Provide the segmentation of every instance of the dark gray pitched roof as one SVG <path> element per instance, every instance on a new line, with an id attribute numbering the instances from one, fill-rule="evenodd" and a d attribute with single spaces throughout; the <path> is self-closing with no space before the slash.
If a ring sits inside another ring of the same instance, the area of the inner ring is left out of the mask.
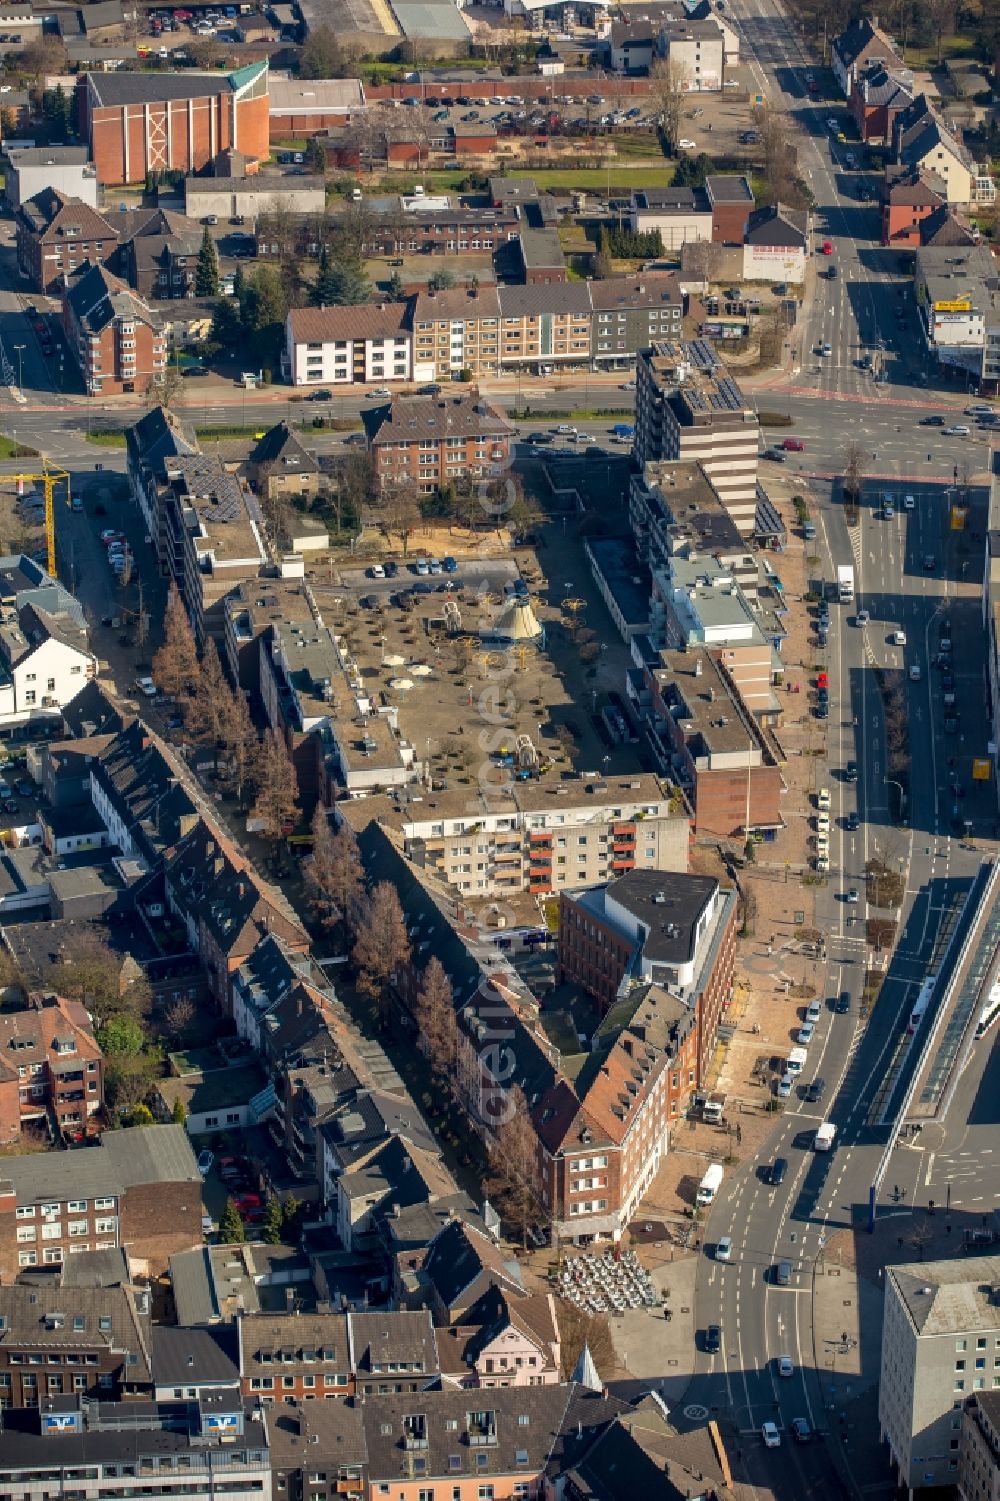
<path id="1" fill-rule="evenodd" d="M 423 1265 L 423 1271 L 433 1284 L 445 1308 L 454 1306 L 474 1288 L 476 1296 L 480 1295 L 491 1280 L 516 1291 L 521 1287 L 521 1275 L 517 1263 L 508 1259 L 502 1248 L 487 1236 L 461 1221 L 456 1220 L 449 1223 L 433 1241 Z"/>
<path id="2" fill-rule="evenodd" d="M 589 284 L 585 282 L 568 282 L 564 283 L 517 286 L 502 286 L 498 289 L 502 317 L 508 318 L 534 317 L 547 314 L 558 315 L 573 314 L 584 316 L 591 314 L 591 305 Z"/>
<path id="3" fill-rule="evenodd" d="M 411 442 L 426 439 L 444 440 L 449 437 L 506 437 L 513 431 L 498 411 L 474 391 L 457 395 L 398 397 L 384 405 L 362 411 L 362 418 L 370 443 Z"/>
<path id="4" fill-rule="evenodd" d="M 155 1386 L 194 1386 L 205 1383 L 236 1384 L 240 1375 L 236 1359 L 235 1331 L 228 1328 L 186 1328 L 157 1324 L 152 1330 L 152 1376 Z"/>
<path id="5" fill-rule="evenodd" d="M 562 1426 L 568 1404 L 575 1389 L 567 1384 L 531 1388 L 494 1388 L 489 1390 L 424 1392 L 417 1395 L 366 1397 L 364 1412 L 370 1482 L 398 1481 L 407 1454 L 407 1420 L 420 1413 L 425 1420 L 426 1446 L 421 1448 L 427 1481 L 489 1481 L 491 1476 L 532 1475 L 541 1471 Z M 489 1414 L 490 1442 L 476 1424 L 478 1414 Z"/>
<path id="6" fill-rule="evenodd" d="M 286 467 L 300 473 L 319 473 L 319 467 L 315 459 L 310 455 L 296 435 L 291 430 L 286 422 L 282 421 L 267 430 L 250 453 L 248 462 L 253 465 L 274 464 L 279 470 Z"/>

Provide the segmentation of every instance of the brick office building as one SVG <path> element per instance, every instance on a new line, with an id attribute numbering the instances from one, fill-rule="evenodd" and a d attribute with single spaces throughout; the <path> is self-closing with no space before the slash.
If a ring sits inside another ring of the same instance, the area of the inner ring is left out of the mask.
<path id="1" fill-rule="evenodd" d="M 80 82 L 81 128 L 86 134 L 99 180 L 107 186 L 144 181 L 148 173 L 169 170 L 199 172 L 222 150 L 237 149 L 253 162 L 265 160 L 270 153 L 268 66 L 266 59 L 225 75 L 192 72 L 181 74 L 152 74 L 117 72 L 86 73 Z"/>
<path id="2" fill-rule="evenodd" d="M 508 465 L 511 429 L 499 413 L 473 389 L 456 396 L 421 396 L 399 399 L 362 413 L 377 484 L 382 489 L 403 483 L 416 485 L 427 494 L 453 479 L 467 475 L 482 476 L 498 473 Z"/>
<path id="3" fill-rule="evenodd" d="M 71 273 L 84 261 L 104 262 L 115 253 L 119 242 L 117 229 L 85 201 L 70 197 L 54 188 L 47 188 L 21 204 L 16 214 L 18 268 L 25 274 L 34 290 L 49 292 L 57 290 L 65 274 Z"/>
<path id="4" fill-rule="evenodd" d="M 671 994 L 679 997 L 697 1018 L 699 1073 L 708 1065 L 718 1025 L 732 990 L 735 960 L 735 893 L 722 889 L 714 878 L 684 873 L 648 870 L 631 872 L 605 886 L 560 894 L 558 979 L 580 985 L 608 1009 L 617 1002 L 625 975 L 662 986 Z"/>

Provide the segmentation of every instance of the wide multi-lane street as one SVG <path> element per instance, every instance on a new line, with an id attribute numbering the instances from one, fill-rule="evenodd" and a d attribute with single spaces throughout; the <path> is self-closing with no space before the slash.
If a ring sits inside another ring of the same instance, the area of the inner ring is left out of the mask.
<path id="1" fill-rule="evenodd" d="M 962 392 L 928 387 L 912 301 L 895 254 L 879 246 L 878 210 L 858 197 L 859 175 L 826 120 L 844 107 L 810 99 L 804 77 L 811 65 L 782 6 L 773 0 L 730 0 L 744 46 L 770 108 L 787 109 L 798 127 L 799 168 L 816 198 L 816 243 L 831 239 L 837 275 L 817 277 L 791 340 L 791 370 L 756 384 L 757 408 L 791 420 L 770 437 L 800 436 L 805 451 L 789 455 L 781 472 L 809 484 L 819 526 L 817 580 L 830 592 L 838 564 L 854 566 L 857 598 L 847 606 L 831 601 L 828 641 L 813 657 L 830 675 L 829 719 L 817 727 L 826 749 L 816 777 L 831 793 L 830 881 L 816 895 L 816 919 L 827 940 L 813 976 L 822 1011 L 804 1075 L 776 1123 L 768 1160 L 730 1170 L 708 1220 L 693 1312 L 694 1328 L 721 1325 L 719 1353 L 693 1349 L 688 1406 L 729 1411 L 742 1434 L 750 1476 L 767 1482 L 780 1497 L 832 1497 L 841 1492 L 824 1444 L 791 1444 L 790 1425 L 799 1416 L 822 1433 L 832 1422 L 817 1370 L 813 1309 L 814 1269 L 832 1230 L 864 1224 L 871 1188 L 890 1137 L 884 1083 L 904 1080 L 912 1061 L 900 1057 L 906 1021 L 942 930 L 994 838 L 995 794 L 967 779 L 971 757 L 985 752 L 983 631 L 971 584 L 981 576 L 985 495 L 975 491 L 969 527 L 953 531 L 945 485 L 984 476 L 991 468 L 991 436 L 968 418 L 969 436 L 949 435 L 921 420 L 938 414 L 961 423 Z M 876 1203 L 881 1213 L 901 1212 L 887 1201 L 885 1184 L 898 1185 L 905 1206 L 943 1200 L 983 1213 L 1000 1205 L 1000 1147 L 994 1155 L 997 1058 L 987 1037 L 962 1078 L 947 1125 L 896 1147 Z M 2 395 L 2 428 L 71 468 L 122 468 L 124 453 L 88 444 L 87 425 L 128 415 L 66 398 L 24 315 L 8 245 L 0 237 L 0 334 L 8 359 L 20 363 L 25 402 Z M 866 865 L 875 857 L 900 874 L 905 890 L 895 947 L 876 1009 L 862 1015 Z M 273 393 L 221 391 L 192 380 L 177 406 L 196 425 L 261 423 L 329 414 L 330 407 L 292 402 Z M 616 377 L 592 377 L 518 389 L 539 420 L 521 422 L 523 439 L 566 408 L 621 409 L 632 403 Z M 904 677 L 911 757 L 906 790 L 891 778 L 877 668 L 898 668 Z M 848 529 L 836 482 L 851 443 L 859 445 L 866 481 L 857 525 Z M 946 715 L 935 662 L 945 624 L 963 647 L 954 671 L 957 713 Z M 70 517 L 62 531 L 82 571 L 100 567 L 84 518 Z M 813 1133 L 825 1118 L 837 1126 L 836 1147 L 826 1155 L 813 1152 Z M 760 1426 L 775 1420 L 786 1439 L 776 1457 L 762 1447 Z M 607 443 L 615 417 L 578 423 L 595 442 Z M 332 404 L 334 416 L 356 416 L 365 399 L 347 394 Z M 780 1155 L 789 1165 L 780 1186 L 770 1183 L 769 1164 Z M 826 1081 L 822 1101 L 809 1102 L 805 1086 L 818 1076 Z M 713 1259 L 723 1236 L 733 1237 L 732 1260 Z M 341 434 L 315 434 L 319 449 L 339 447 Z M 777 1362 L 787 1354 L 794 1371 L 780 1376 Z M 785 1259 L 791 1264 L 786 1286 L 776 1272 Z M 503 389 L 497 399 L 513 405 L 516 393 Z"/>
<path id="2" fill-rule="evenodd" d="M 758 407 L 787 414 L 806 447 L 785 468 L 811 476 L 821 530 L 816 545 L 828 590 L 838 564 L 853 564 L 858 595 L 852 605 L 831 604 L 829 642 L 817 658 L 831 679 L 824 780 L 831 790 L 831 881 L 817 898 L 816 923 L 826 935 L 825 954 L 812 974 L 823 1007 L 806 1068 L 775 1130 L 768 1162 L 745 1164 L 728 1176 L 707 1224 L 695 1309 L 695 1328 L 721 1325 L 721 1351 L 698 1354 L 687 1403 L 731 1411 L 745 1440 L 749 1472 L 782 1495 L 823 1497 L 842 1493 L 826 1444 L 790 1444 L 794 1418 L 825 1434 L 837 1423 L 821 1384 L 813 1317 L 815 1269 L 832 1230 L 865 1225 L 870 1190 L 890 1137 L 885 1080 L 904 1082 L 915 1060 L 905 1049 L 906 1022 L 944 922 L 960 902 L 994 831 L 995 799 L 967 782 L 970 758 L 985 751 L 981 606 L 963 586 L 981 576 L 984 494 L 975 495 L 970 530 L 952 532 L 945 483 L 990 470 L 989 434 L 950 438 L 919 419 L 955 407 L 961 396 L 925 389 L 909 291 L 901 291 L 896 256 L 878 247 L 877 210 L 861 203 L 825 119 L 831 107 L 811 102 L 803 82 L 807 59 L 781 6 L 770 0 L 737 0 L 732 8 L 768 99 L 791 110 L 801 128 L 799 164 L 817 199 L 817 237 L 834 241 L 837 276 L 819 278 L 797 338 L 795 375 L 758 392 Z M 992 1162 L 995 1110 L 986 1102 L 997 1064 L 990 1036 L 977 1046 L 944 1126 L 894 1150 L 876 1201 L 881 1214 L 896 1212 L 895 1189 L 906 1206 L 946 1200 L 985 1212 L 1000 1205 L 1000 1176 Z M 862 1015 L 866 862 L 875 857 L 900 873 L 906 886 L 898 938 L 878 1004 L 869 1018 Z M 890 776 L 876 667 L 903 670 L 911 755 L 906 802 Z M 867 479 L 857 527 L 848 529 L 838 494 L 817 476 L 840 474 L 850 442 L 860 446 Z M 944 622 L 963 646 L 955 674 L 957 729 L 944 712 L 935 660 Z M 814 1130 L 826 1118 L 837 1126 L 836 1149 L 827 1155 L 813 1151 Z M 763 1448 L 760 1426 L 775 1420 L 785 1439 L 779 1456 Z M 860 367 L 882 339 L 883 382 Z M 806 1102 L 806 1085 L 819 1076 L 827 1086 L 821 1103 Z M 770 1163 L 781 1156 L 789 1163 L 781 1186 L 770 1185 Z M 723 1236 L 733 1239 L 732 1261 L 713 1259 Z M 834 1008 L 842 991 L 851 997 L 846 1015 Z M 792 1265 L 787 1286 L 776 1271 L 784 1259 Z M 855 1477 L 869 1492 L 882 1476 Z M 780 1375 L 781 1356 L 791 1357 L 793 1374 Z M 858 763 L 857 782 L 845 775 L 849 760 Z M 977 847 L 965 836 L 968 817 Z"/>

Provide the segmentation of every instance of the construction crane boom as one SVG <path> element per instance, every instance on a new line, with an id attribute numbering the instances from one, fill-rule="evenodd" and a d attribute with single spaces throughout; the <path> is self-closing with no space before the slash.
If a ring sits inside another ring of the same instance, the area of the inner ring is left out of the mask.
<path id="1" fill-rule="evenodd" d="M 47 571 L 53 577 L 57 577 L 54 507 L 54 491 L 57 484 L 65 483 L 67 504 L 70 504 L 70 492 L 71 478 L 68 472 L 50 467 L 43 457 L 43 473 L 20 473 L 5 477 L 21 484 L 28 482 L 42 484 L 44 498 L 47 563 Z"/>

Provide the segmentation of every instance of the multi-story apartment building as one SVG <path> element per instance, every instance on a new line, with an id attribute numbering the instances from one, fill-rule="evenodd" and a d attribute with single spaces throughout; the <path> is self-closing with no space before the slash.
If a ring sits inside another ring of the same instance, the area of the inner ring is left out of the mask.
<path id="1" fill-rule="evenodd" d="M 199 645 L 212 635 L 221 646 L 225 631 L 224 599 L 244 580 L 257 576 L 268 557 L 262 532 L 238 477 L 228 472 L 217 458 L 184 454 L 172 456 L 166 466 L 167 482 L 159 500 L 163 509 L 166 556 L 170 573 L 185 604 Z"/>
<path id="2" fill-rule="evenodd" d="M 78 1152 L 36 1153 L 5 1158 L 0 1173 L 0 1276 L 11 1279 L 21 1267 L 57 1266 L 75 1252 L 116 1248 L 127 1243 L 135 1265 L 162 1268 L 171 1253 L 201 1243 L 201 1179 L 185 1128 L 170 1124 L 105 1133 L 100 1144 Z"/>
<path id="3" fill-rule="evenodd" d="M 71 199 L 81 200 L 96 211 L 99 203 L 99 185 L 96 171 L 86 146 L 61 146 L 18 147 L 8 145 L 4 195 L 13 210 L 45 189 L 54 189 Z"/>
<path id="4" fill-rule="evenodd" d="M 476 791 L 438 792 L 399 811 L 388 798 L 338 803 L 338 815 L 359 828 L 374 818 L 399 832 L 408 859 L 466 893 L 488 897 L 523 891 L 542 894 L 601 881 L 633 869 L 688 869 L 689 818 L 655 775 L 639 774 L 631 777 L 582 777 L 577 780 L 516 781 L 488 796 Z"/>
<path id="5" fill-rule="evenodd" d="M 144 391 L 149 381 L 161 375 L 166 366 L 166 337 L 160 317 L 145 302 L 103 266 L 85 260 L 62 284 L 62 321 L 68 347 L 79 365 L 88 396 L 99 397 Z"/>
<path id="6" fill-rule="evenodd" d="M 658 343 L 640 353 L 636 369 L 635 454 L 640 463 L 663 459 L 701 463 L 742 535 L 752 533 L 756 521 L 759 425 L 754 408 L 705 342 Z"/>
<path id="7" fill-rule="evenodd" d="M 18 267 L 35 291 L 57 292 L 64 276 L 74 272 L 84 261 L 104 262 L 114 254 L 120 240 L 116 228 L 85 201 L 72 198 L 50 186 L 19 205 L 16 216 Z"/>
<path id="8" fill-rule="evenodd" d="M 149 1291 L 125 1284 L 101 1286 L 64 1285 L 61 1271 L 46 1273 L 42 1282 L 24 1273 L 25 1282 L 0 1287 L 0 1410 L 36 1407 L 56 1397 L 82 1395 L 109 1400 L 149 1393 L 150 1384 L 151 1321 Z"/>
<path id="9" fill-rule="evenodd" d="M 476 380 L 495 375 L 499 367 L 500 347 L 500 305 L 496 286 L 418 293 L 413 310 L 413 378 L 417 381 L 450 381 L 466 371 Z"/>
<path id="10" fill-rule="evenodd" d="M 504 369 L 530 368 L 543 376 L 557 365 L 587 367 L 590 358 L 592 309 L 589 286 L 585 281 L 560 284 L 506 285 L 499 288 L 501 319 L 501 364 Z"/>
<path id="11" fill-rule="evenodd" d="M 676 19 L 663 18 L 660 29 L 660 48 L 671 63 L 679 70 L 685 92 L 719 92 L 723 84 L 724 44 L 722 29 L 711 16 L 698 21 L 681 17 Z"/>
<path id="12" fill-rule="evenodd" d="M 20 1142 L 24 1126 L 50 1123 L 53 1136 L 59 1140 L 82 1137 L 103 1109 L 103 1054 L 94 1037 L 90 1017 L 83 1005 L 53 994 L 39 994 L 25 1010 L 0 1013 L 0 1141 L 7 1145 Z"/>
<path id="13" fill-rule="evenodd" d="M 376 485 L 383 491 L 411 485 L 423 493 L 433 493 L 442 486 L 468 476 L 476 478 L 495 476 L 509 466 L 511 429 L 497 409 L 489 405 L 474 388 L 457 393 L 396 398 L 386 405 L 367 409 L 362 413 Z"/>
<path id="14" fill-rule="evenodd" d="M 957 1486 L 960 1501 L 1000 1501 L 1000 1391 L 982 1391 L 964 1403 L 959 1443 Z"/>
<path id="15" fill-rule="evenodd" d="M 126 448 L 126 470 L 132 500 L 141 510 L 146 530 L 154 540 L 162 572 L 166 570 L 167 549 L 164 529 L 165 517 L 160 501 L 161 490 L 166 484 L 168 462 L 179 455 L 190 455 L 199 451 L 195 438 L 167 408 L 158 405 L 125 430 Z"/>
<path id="16" fill-rule="evenodd" d="M 239 1498 L 271 1501 L 271 1473 L 265 1428 L 258 1419 L 246 1417 L 240 1405 L 207 1397 L 192 1404 L 137 1405 L 131 1422 L 125 1418 L 119 1403 L 89 1403 L 82 1396 L 57 1398 L 24 1415 L 7 1413 L 0 1453 L 0 1493 L 41 1501 L 54 1491 L 62 1496 L 71 1490 L 78 1501 L 125 1501 L 141 1488 L 160 1495 L 177 1487 L 189 1501 L 235 1501 Z"/>
<path id="17" fill-rule="evenodd" d="M 656 647 L 669 652 L 680 648 L 696 654 L 692 661 L 680 664 L 682 673 L 687 665 L 697 675 L 704 671 L 696 656 L 704 648 L 725 668 L 726 677 L 736 686 L 748 710 L 760 721 L 776 720 L 782 707 L 773 686 L 783 668 L 778 655 L 787 631 L 779 611 L 773 608 L 774 596 L 765 578 L 764 589 L 758 589 L 758 574 L 753 574 L 753 589 L 747 592 L 729 563 L 697 548 L 680 547 L 653 571 L 653 590 L 650 606 L 651 633 Z M 709 704 L 718 687 L 714 677 L 701 693 Z M 745 564 L 738 571 L 745 578 L 747 569 Z"/>
<path id="18" fill-rule="evenodd" d="M 993 1292 L 1000 1283 L 1000 1255 L 886 1266 L 878 1413 L 881 1435 L 887 1445 L 901 1485 L 909 1490 L 956 1485 L 959 1471 L 964 1405 L 970 1396 L 1000 1390 L 1000 1304 Z"/>
<path id="19" fill-rule="evenodd" d="M 436 1333 L 428 1310 L 388 1310 L 378 1313 L 329 1312 L 306 1315 L 258 1313 L 242 1316 L 237 1320 L 238 1358 L 243 1395 L 265 1404 L 352 1397 L 357 1393 L 389 1395 L 420 1391 L 437 1379 L 439 1368 Z"/>
<path id="20" fill-rule="evenodd" d="M 419 1401 L 395 1397 L 374 1397 L 366 1401 L 365 1418 L 370 1496 L 391 1492 L 394 1501 L 427 1501 L 431 1493 L 471 1501 L 490 1496 L 527 1501 L 545 1494 L 545 1472 L 554 1435 L 559 1432 L 572 1388 L 556 1386 L 533 1390 L 530 1395 L 519 1389 L 497 1390 L 476 1397 L 464 1392 L 426 1392 Z M 414 1458 L 424 1460 L 412 1468 Z"/>
<path id="21" fill-rule="evenodd" d="M 675 338 L 680 334 L 685 302 L 677 277 L 674 273 L 647 272 L 623 278 L 614 277 L 590 282 L 592 313 L 591 353 L 593 366 L 611 368 L 630 366 L 639 351 L 664 338 Z"/>
<path id="22" fill-rule="evenodd" d="M 340 385 L 408 381 L 412 375 L 411 308 L 406 302 L 357 306 L 293 308 L 288 312 L 286 347 L 290 380 L 294 386 L 331 384 Z"/>

